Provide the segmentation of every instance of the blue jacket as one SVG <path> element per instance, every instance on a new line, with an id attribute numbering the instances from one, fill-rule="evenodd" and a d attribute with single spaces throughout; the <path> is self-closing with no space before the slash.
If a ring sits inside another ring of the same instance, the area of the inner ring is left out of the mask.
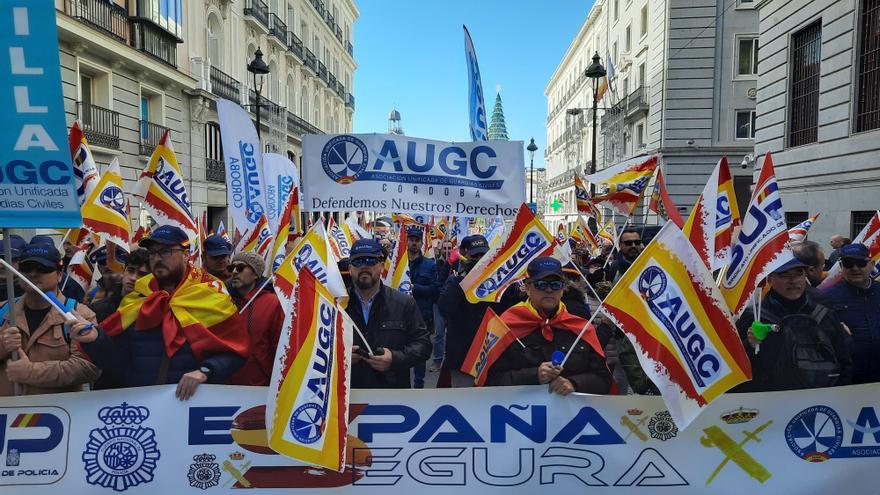
<path id="1" fill-rule="evenodd" d="M 112 374 L 119 378 L 118 382 L 123 387 L 130 387 L 156 385 L 165 350 L 161 327 L 137 332 L 132 324 L 125 331 L 114 337 L 110 337 L 100 328 L 98 340 L 81 345 L 92 362 L 106 374 Z M 199 362 L 193 355 L 188 341 L 170 358 L 165 384 L 177 384 L 183 375 L 204 366 L 213 370 L 207 383 L 224 383 L 226 379 L 242 366 L 245 359 L 235 353 L 217 353 Z"/>
<path id="2" fill-rule="evenodd" d="M 422 314 L 423 319 L 427 322 L 433 320 L 433 305 L 437 298 L 441 287 L 434 260 L 420 256 L 419 258 L 409 263 L 410 277 L 413 286 L 412 295 L 416 302 Z"/>
<path id="3" fill-rule="evenodd" d="M 854 366 L 853 383 L 867 383 L 880 381 L 880 284 L 874 282 L 866 289 L 857 288 L 843 281 L 825 291 L 825 295 L 831 300 L 832 306 L 838 317 L 852 332 L 851 351 Z"/>

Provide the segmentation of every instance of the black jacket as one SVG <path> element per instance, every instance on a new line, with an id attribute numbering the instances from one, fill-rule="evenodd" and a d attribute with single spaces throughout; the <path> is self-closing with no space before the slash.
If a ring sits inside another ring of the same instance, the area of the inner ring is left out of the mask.
<path id="1" fill-rule="evenodd" d="M 533 332 L 520 339 L 526 348 L 516 341 L 512 342 L 488 371 L 487 386 L 534 385 L 539 384 L 537 370 L 541 363 L 550 361 L 554 350 L 566 353 L 577 337 L 574 333 L 566 331 L 554 331 L 553 341 L 546 341 L 538 327 Z M 588 343 L 578 340 L 574 351 L 566 362 L 561 375 L 571 381 L 577 392 L 597 394 L 608 394 L 611 388 L 612 379 L 603 357 L 596 353 Z"/>
<path id="2" fill-rule="evenodd" d="M 362 306 L 354 288 L 349 290 L 349 301 L 346 311 L 363 334 L 373 349 L 380 347 L 389 349 L 392 353 L 392 361 L 391 368 L 384 372 L 376 371 L 364 362 L 354 365 L 351 374 L 351 387 L 356 388 L 411 388 L 410 369 L 415 365 L 428 359 L 432 348 L 427 328 L 415 300 L 411 297 L 387 286 L 382 285 L 371 306 L 368 323 L 364 322 Z M 367 349 L 359 335 L 355 333 L 354 344 Z"/>

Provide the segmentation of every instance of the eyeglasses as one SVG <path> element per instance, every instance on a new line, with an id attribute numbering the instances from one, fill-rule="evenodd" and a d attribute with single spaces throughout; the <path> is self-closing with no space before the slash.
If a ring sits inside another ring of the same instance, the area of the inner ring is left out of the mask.
<path id="1" fill-rule="evenodd" d="M 237 263 L 235 264 L 231 264 L 226 267 L 227 271 L 231 273 L 242 272 L 249 266 L 243 263 Z"/>
<path id="2" fill-rule="evenodd" d="M 371 267 L 377 265 L 380 261 L 380 259 L 375 257 L 360 257 L 362 258 L 357 258 L 350 260 L 350 266 L 355 267 L 364 267 L 362 266 Z"/>
<path id="3" fill-rule="evenodd" d="M 151 258 L 158 257 L 164 259 L 169 258 L 174 251 L 183 251 L 183 249 L 166 247 L 167 248 L 162 248 L 154 250 L 149 250 L 147 255 Z"/>
<path id="4" fill-rule="evenodd" d="M 843 267 L 848 269 L 853 267 L 864 268 L 868 264 L 869 260 L 865 259 L 841 258 L 840 262 Z"/>
<path id="5" fill-rule="evenodd" d="M 539 280 L 531 282 L 532 286 L 536 289 L 540 291 L 547 291 L 548 289 L 552 291 L 558 291 L 563 289 L 565 282 L 561 280 L 548 281 L 546 280 Z"/>
<path id="6" fill-rule="evenodd" d="M 624 241 L 621 241 L 622 244 L 627 247 L 632 246 L 642 245 L 642 241 L 640 240 L 628 240 Z"/>

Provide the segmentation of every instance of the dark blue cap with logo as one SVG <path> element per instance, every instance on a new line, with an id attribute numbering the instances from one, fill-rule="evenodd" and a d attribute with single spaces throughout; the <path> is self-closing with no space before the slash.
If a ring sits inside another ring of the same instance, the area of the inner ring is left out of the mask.
<path id="1" fill-rule="evenodd" d="M 23 265 L 30 262 L 36 262 L 46 267 L 60 269 L 61 265 L 61 255 L 57 248 L 53 244 L 39 243 L 30 243 L 24 251 L 22 256 L 21 263 Z"/>
<path id="2" fill-rule="evenodd" d="M 186 233 L 178 227 L 169 225 L 163 225 L 153 230 L 149 236 L 139 241 L 140 247 L 148 248 L 155 244 L 159 244 L 173 246 L 180 246 L 189 247 L 189 239 Z"/>
<path id="3" fill-rule="evenodd" d="M 36 235 L 31 238 L 31 240 L 29 244 L 33 245 L 44 244 L 48 244 L 55 245 L 54 241 L 52 237 L 48 235 Z"/>
<path id="4" fill-rule="evenodd" d="M 839 250 L 840 259 L 846 258 L 857 259 L 870 259 L 869 251 L 866 245 L 858 243 L 853 243 L 842 247 Z"/>
<path id="5" fill-rule="evenodd" d="M 772 273 L 776 274 L 780 274 L 792 269 L 799 268 L 804 268 L 809 266 L 799 259 L 794 257 L 782 265 L 776 268 Z"/>
<path id="6" fill-rule="evenodd" d="M 485 254 L 489 249 L 489 244 L 486 238 L 481 235 L 471 235 L 462 239 L 459 248 L 461 254 L 470 257 L 479 254 Z"/>
<path id="7" fill-rule="evenodd" d="M 543 279 L 552 276 L 563 278 L 563 269 L 560 261 L 555 258 L 547 256 L 543 256 L 534 259 L 528 264 L 527 271 L 528 277 L 531 279 Z"/>
<path id="8" fill-rule="evenodd" d="M 384 258 L 384 251 L 381 245 L 376 240 L 370 239 L 359 239 L 355 241 L 350 250 L 350 259 L 364 258 L 365 257 Z"/>
<path id="9" fill-rule="evenodd" d="M 417 237 L 421 238 L 423 235 L 423 231 L 421 227 L 415 225 L 411 225 L 406 228 L 406 237 Z"/>
<path id="10" fill-rule="evenodd" d="M 204 253 L 208 256 L 218 256 L 231 255 L 233 252 L 233 246 L 227 239 L 217 234 L 214 234 L 204 239 Z"/>
<path id="11" fill-rule="evenodd" d="M 20 259 L 28 244 L 22 237 L 21 237 L 12 233 L 7 240 L 0 241 L 0 255 L 5 256 L 5 250 L 6 242 L 10 242 L 10 244 L 12 259 Z"/>

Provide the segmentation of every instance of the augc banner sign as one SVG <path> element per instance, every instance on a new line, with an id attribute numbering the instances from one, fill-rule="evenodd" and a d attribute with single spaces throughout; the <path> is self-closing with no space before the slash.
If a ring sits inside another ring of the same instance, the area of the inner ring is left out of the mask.
<path id="1" fill-rule="evenodd" d="M 300 464 L 278 455 L 268 447 L 265 420 L 266 388 L 202 385 L 188 403 L 174 399 L 174 386 L 0 399 L 0 491 L 17 494 L 216 493 L 247 489 L 311 488 L 308 493 L 418 494 L 532 494 L 549 489 L 557 493 L 694 493 L 868 493 L 880 484 L 880 383 L 831 389 L 778 393 L 722 395 L 683 431 L 677 429 L 660 397 L 559 395 L 548 394 L 546 386 L 427 390 L 353 390 L 345 471 L 340 473 Z M 320 430 L 320 416 L 306 411 L 291 418 L 290 428 Z"/>
<path id="2" fill-rule="evenodd" d="M 525 199 L 525 179 L 522 141 L 492 141 L 469 143 L 452 143 L 394 135 L 370 134 L 338 135 L 305 135 L 303 142 L 303 177 L 304 209 L 308 211 L 334 211 L 371 210 L 418 214 L 467 216 L 515 216 L 519 206 Z"/>

